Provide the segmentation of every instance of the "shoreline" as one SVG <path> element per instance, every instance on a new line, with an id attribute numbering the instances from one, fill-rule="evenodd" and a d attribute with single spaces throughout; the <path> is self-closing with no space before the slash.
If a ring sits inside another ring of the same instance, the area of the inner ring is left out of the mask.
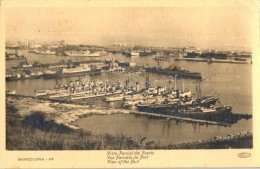
<path id="1" fill-rule="evenodd" d="M 222 146 L 225 145 L 224 147 L 227 149 L 232 147 L 233 146 L 229 144 L 235 143 L 237 145 L 233 145 L 235 149 L 236 148 L 253 148 L 253 132 L 246 131 L 244 132 L 240 132 L 223 136 L 215 136 L 208 139 L 204 139 L 190 142 L 185 142 L 177 144 L 174 144 L 166 146 L 161 146 L 168 149 L 196 149 L 204 147 L 204 148 L 207 147 L 210 149 L 217 149 L 217 148 Z M 248 143 L 247 147 L 240 147 L 236 146 L 239 145 L 245 144 L 244 142 Z"/>
<path id="2" fill-rule="evenodd" d="M 46 115 L 47 119 L 52 120 L 58 125 L 63 125 L 71 129 L 76 132 L 82 130 L 82 128 L 72 123 L 83 117 L 86 117 L 94 115 L 101 115 L 124 114 L 141 114 L 143 115 L 154 116 L 150 113 L 138 112 L 133 110 L 119 109 L 106 109 L 99 107 L 92 108 L 88 105 L 75 104 L 69 103 L 62 103 L 51 101 L 47 99 L 40 99 L 30 96 L 11 95 L 6 97 L 7 101 L 7 109 L 11 107 L 17 109 L 17 112 L 20 116 L 25 117 L 29 115 L 33 112 L 42 112 Z M 154 144 L 153 141 L 145 143 L 146 148 L 151 148 L 160 149 L 164 148 L 169 149 L 190 149 L 198 147 L 214 147 L 214 144 L 219 143 L 225 145 L 236 141 L 236 146 L 240 142 L 248 142 L 251 148 L 252 142 L 253 133 L 249 131 L 244 131 L 224 136 L 217 136 L 210 138 L 206 140 L 201 140 L 177 144 L 167 145 L 168 146 Z M 155 118 L 167 118 L 158 114 Z M 137 140 L 133 140 L 137 142 Z"/>
<path id="3" fill-rule="evenodd" d="M 40 98 L 35 96 L 15 95 L 7 95 L 7 99 L 8 97 L 12 99 L 21 100 L 28 99 L 35 102 L 36 106 L 33 106 L 38 111 L 42 111 L 41 110 L 40 108 L 45 109 L 42 107 L 47 107 L 47 109 L 50 107 L 54 109 L 58 109 L 59 111 L 62 109 L 64 113 L 69 114 L 65 117 L 61 115 L 63 114 L 56 111 L 51 111 L 51 113 L 55 114 L 55 119 L 57 123 L 61 123 L 70 127 L 74 129 L 78 129 L 78 127 L 72 124 L 75 121 L 82 117 L 92 115 L 97 115 L 102 114 L 100 115 L 122 114 L 139 114 L 147 116 L 152 116 L 158 118 L 162 118 L 169 119 L 186 122 L 189 123 L 196 123 L 204 125 L 231 126 L 233 123 L 222 122 L 218 121 L 210 121 L 203 119 L 198 119 L 194 118 L 177 116 L 164 114 L 159 114 L 147 112 L 143 112 L 136 110 L 125 109 L 119 108 L 110 108 L 106 107 L 89 105 L 85 103 L 76 102 L 69 100 L 62 100 L 50 98 Z M 248 119 L 252 118 L 252 115 L 244 114 L 233 114 L 233 118 L 237 118 L 238 120 L 243 119 Z M 73 112 L 71 111 L 67 112 L 66 110 L 74 109 L 72 108 L 77 109 L 77 112 Z M 41 106 L 37 108 L 37 105 Z M 60 107 L 64 106 L 64 108 Z"/>

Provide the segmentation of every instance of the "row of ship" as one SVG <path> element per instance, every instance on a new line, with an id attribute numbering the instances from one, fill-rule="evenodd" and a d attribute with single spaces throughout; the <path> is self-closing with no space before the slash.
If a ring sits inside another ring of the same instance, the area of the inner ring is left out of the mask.
<path id="1" fill-rule="evenodd" d="M 191 57 L 177 57 L 170 55 L 166 55 L 162 56 L 158 56 L 153 58 L 154 60 L 159 61 L 184 61 L 199 62 L 216 63 L 226 63 L 243 64 L 252 64 L 252 62 L 251 58 L 243 58 L 239 57 L 227 58 L 209 58 Z"/>
<path id="2" fill-rule="evenodd" d="M 161 86 L 152 87 L 150 83 L 148 77 L 144 82 L 140 82 L 133 81 L 129 78 L 125 80 L 125 85 L 119 81 L 113 82 L 93 80 L 84 79 L 80 79 L 65 85 L 58 85 L 52 89 L 46 90 L 39 90 L 35 91 L 36 97 L 47 97 L 53 99 L 68 99 L 73 100 L 90 99 L 94 99 L 99 97 L 103 97 L 106 102 L 116 102 L 121 101 L 124 108 L 130 108 L 134 107 L 143 112 L 172 115 L 179 116 L 211 120 L 215 116 L 231 114 L 232 106 L 226 106 L 218 105 L 219 100 L 215 96 L 211 96 L 195 97 L 191 91 L 183 89 L 182 91 L 179 90 L 170 86 L 166 86 L 160 87 Z"/>
<path id="3" fill-rule="evenodd" d="M 128 57 L 137 56 L 145 56 L 154 55 L 158 52 L 151 50 L 141 50 L 143 51 L 137 50 L 133 50 L 135 51 L 123 51 L 121 54 Z"/>
<path id="4" fill-rule="evenodd" d="M 48 79 L 53 78 L 57 78 L 73 76 L 81 76 L 93 74 L 100 74 L 101 72 L 117 70 L 127 70 L 137 66 L 132 66 L 131 63 L 115 60 L 111 60 L 113 61 L 106 61 L 99 64 L 85 63 L 87 64 L 81 63 L 78 65 L 68 66 L 68 64 L 62 65 L 56 65 L 56 67 L 60 66 L 59 68 L 55 69 L 56 70 L 45 68 L 48 70 L 38 71 L 33 71 L 34 67 L 30 64 L 22 65 L 23 70 L 32 69 L 29 75 L 28 71 L 25 73 L 17 73 L 7 74 L 6 77 L 6 81 L 11 81 L 28 79 L 43 78 Z M 180 78 L 190 78 L 195 79 L 202 80 L 202 76 L 201 73 L 197 72 L 193 72 L 186 70 L 185 70 L 178 65 L 173 64 L 167 68 L 157 67 L 137 67 L 138 70 L 144 71 L 150 73 L 155 73 L 168 75 L 173 76 L 177 76 Z"/>
<path id="5" fill-rule="evenodd" d="M 49 79 L 65 77 L 76 76 L 86 75 L 99 74 L 101 73 L 101 68 L 97 67 L 96 65 L 82 64 L 82 65 L 72 68 L 64 68 L 57 70 L 46 70 L 48 71 L 34 73 L 32 72 L 29 74 L 22 73 L 12 74 L 7 74 L 6 77 L 6 81 L 24 80 L 27 79 L 35 79 L 40 78 Z"/>

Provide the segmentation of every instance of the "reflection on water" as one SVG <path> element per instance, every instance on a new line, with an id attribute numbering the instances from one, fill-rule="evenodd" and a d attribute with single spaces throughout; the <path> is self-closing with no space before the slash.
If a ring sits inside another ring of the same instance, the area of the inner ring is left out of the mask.
<path id="1" fill-rule="evenodd" d="M 158 119 L 142 115 L 126 114 L 116 114 L 112 115 L 94 115 L 89 117 L 85 117 L 78 120 L 73 123 L 89 131 L 91 131 L 95 134 L 102 134 L 109 133 L 113 135 L 124 135 L 139 140 L 147 136 L 147 141 L 154 141 L 161 144 L 169 144 L 180 143 L 188 141 L 194 141 L 202 139 L 207 139 L 216 136 L 223 136 L 234 133 L 244 131 L 251 131 L 251 120 L 242 120 L 235 124 L 230 127 L 217 126 L 209 125 L 202 125 L 183 122 L 179 122 L 174 120 Z"/>

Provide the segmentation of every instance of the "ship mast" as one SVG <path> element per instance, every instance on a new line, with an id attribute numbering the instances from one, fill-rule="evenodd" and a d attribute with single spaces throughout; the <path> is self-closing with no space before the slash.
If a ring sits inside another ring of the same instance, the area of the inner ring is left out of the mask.
<path id="1" fill-rule="evenodd" d="M 196 90 L 197 98 L 201 98 L 201 91 L 200 82 L 198 80 L 198 83 L 196 85 Z"/>

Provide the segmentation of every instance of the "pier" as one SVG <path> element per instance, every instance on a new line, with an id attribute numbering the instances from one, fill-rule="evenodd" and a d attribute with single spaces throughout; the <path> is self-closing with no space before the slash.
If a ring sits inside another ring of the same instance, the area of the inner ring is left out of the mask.
<path id="1" fill-rule="evenodd" d="M 218 122 L 203 120 L 190 118 L 184 117 L 175 116 L 171 115 L 158 114 L 154 113 L 149 113 L 143 112 L 137 111 L 139 112 L 135 111 L 137 112 L 132 112 L 130 113 L 136 114 L 140 114 L 150 116 L 156 117 L 169 119 L 182 121 L 187 122 L 197 123 L 202 124 L 211 125 L 228 126 L 230 126 L 230 124 Z"/>

